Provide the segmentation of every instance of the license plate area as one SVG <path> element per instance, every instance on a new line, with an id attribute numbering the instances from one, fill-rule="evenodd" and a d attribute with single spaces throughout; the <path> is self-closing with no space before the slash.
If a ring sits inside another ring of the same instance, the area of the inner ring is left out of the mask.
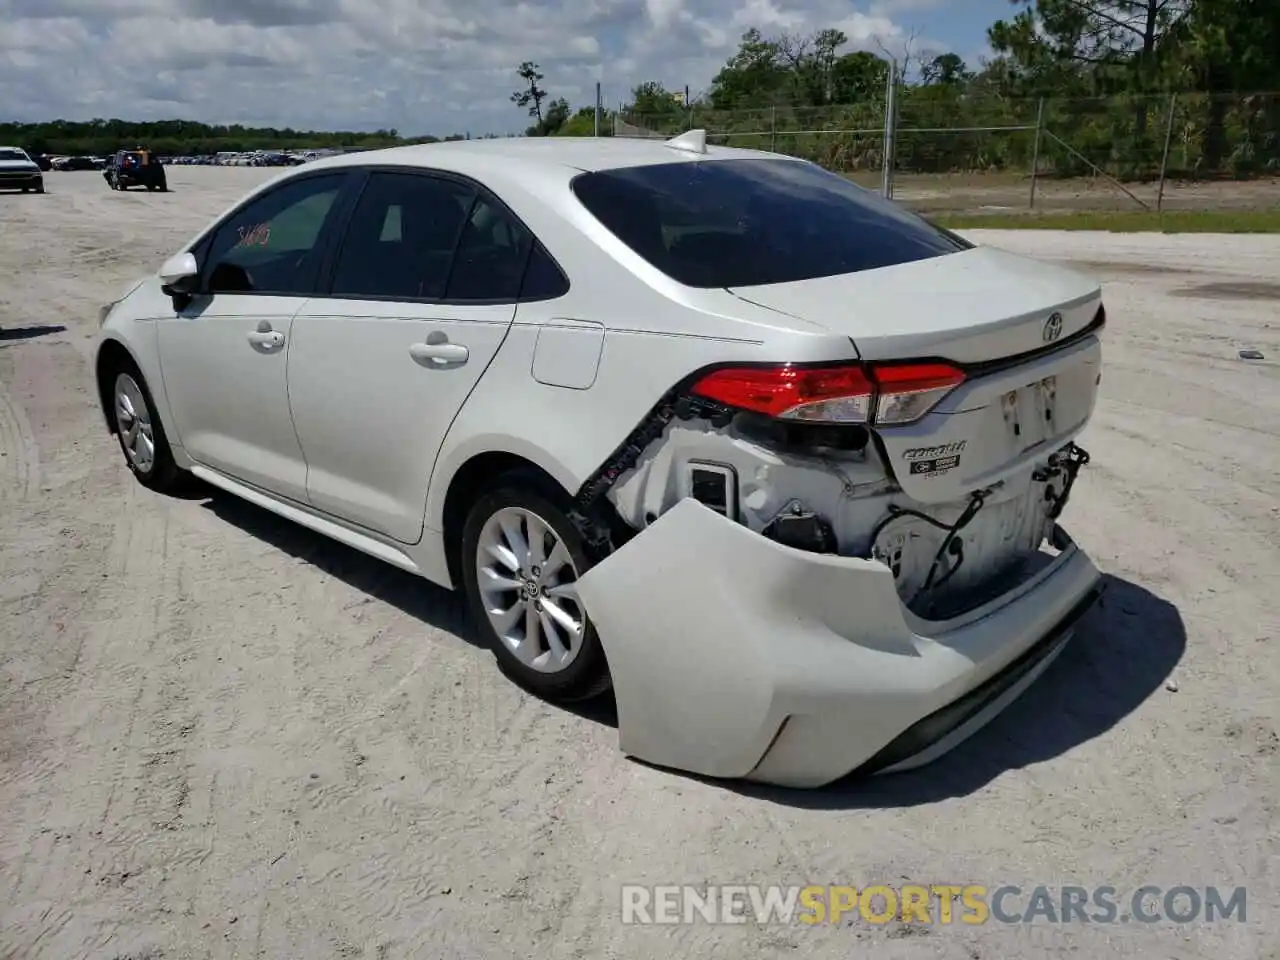
<path id="1" fill-rule="evenodd" d="M 1058 382 L 1055 374 L 1002 394 L 1000 402 L 1007 437 L 1013 450 L 1020 454 L 1037 446 L 1056 435 L 1058 431 L 1056 423 Z"/>
<path id="2" fill-rule="evenodd" d="M 876 428 L 896 479 L 909 497 L 924 503 L 937 504 L 960 501 L 975 490 L 1013 479 L 1019 472 L 1029 472 L 1039 459 L 1069 441 L 1087 423 L 1096 401 L 1101 346 L 1092 339 L 1018 367 L 994 371 L 966 382 L 934 413 L 914 424 L 893 428 Z"/>

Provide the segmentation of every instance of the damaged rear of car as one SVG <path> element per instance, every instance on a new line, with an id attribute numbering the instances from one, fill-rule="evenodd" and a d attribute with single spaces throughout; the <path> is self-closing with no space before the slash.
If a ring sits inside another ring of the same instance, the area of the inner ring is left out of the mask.
<path id="1" fill-rule="evenodd" d="M 577 198 L 615 236 L 662 273 L 689 288 L 714 292 L 848 342 L 848 359 L 808 364 L 780 356 L 702 366 L 677 383 L 578 494 L 581 516 L 594 516 L 603 502 L 635 535 L 582 576 L 577 585 L 609 659 L 624 751 L 652 762 L 706 774 L 813 787 L 851 772 L 899 769 L 930 760 L 980 727 L 1030 684 L 1058 653 L 1098 593 L 1100 575 L 1057 523 L 1088 454 L 1075 442 L 1094 412 L 1106 313 L 1097 284 L 1074 273 L 966 242 L 807 163 L 759 159 L 665 164 L 581 174 L 572 184 Z"/>

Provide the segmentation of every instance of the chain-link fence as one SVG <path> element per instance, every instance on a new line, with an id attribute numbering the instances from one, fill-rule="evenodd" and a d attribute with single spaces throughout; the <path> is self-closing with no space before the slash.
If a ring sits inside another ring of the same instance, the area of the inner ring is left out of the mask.
<path id="1" fill-rule="evenodd" d="M 614 128 L 619 135 L 671 135 L 690 128 L 704 128 L 711 142 L 781 152 L 812 159 L 867 186 L 887 187 L 889 194 L 925 210 L 954 212 L 1011 211 L 1020 209 L 1069 210 L 1268 208 L 1280 207 L 1280 94 L 1177 94 L 1079 99 L 1016 99 L 976 96 L 954 86 L 899 87 L 892 96 L 876 97 L 863 103 L 817 107 L 776 106 L 745 111 L 718 111 L 699 105 L 672 108 L 662 115 L 619 114 Z"/>

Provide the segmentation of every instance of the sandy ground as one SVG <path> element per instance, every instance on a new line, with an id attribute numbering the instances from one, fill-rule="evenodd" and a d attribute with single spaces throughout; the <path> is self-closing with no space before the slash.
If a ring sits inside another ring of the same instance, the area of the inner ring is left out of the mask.
<path id="1" fill-rule="evenodd" d="M 991 234 L 984 241 L 1083 265 L 1106 279 L 1111 319 L 1100 408 L 1082 443 L 1093 453 L 1065 520 L 1110 578 L 1110 593 L 1061 660 L 996 723 L 945 760 L 914 774 L 806 793 L 702 782 L 623 759 L 607 715 L 568 713 L 521 694 L 468 639 L 456 601 L 445 592 L 218 494 L 165 499 L 133 483 L 96 410 L 89 376 L 96 307 L 264 176 L 259 170 L 173 168 L 171 195 L 111 194 L 96 173 L 48 175 L 49 196 L 0 196 L 0 958 L 399 958 L 817 956 L 975 960 L 1032 957 L 1280 958 L 1280 705 L 1280 238 Z M 620 884 L 676 882 L 1049 885 L 1248 886 L 1246 922 L 919 927 L 848 920 L 840 925 L 635 927 L 620 924 Z M 1265 362 L 1240 361 L 1241 348 L 1261 349 Z"/>

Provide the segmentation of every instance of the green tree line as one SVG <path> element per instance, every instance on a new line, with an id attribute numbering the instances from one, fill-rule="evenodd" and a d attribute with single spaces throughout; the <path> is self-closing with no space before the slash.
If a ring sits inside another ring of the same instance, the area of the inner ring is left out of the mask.
<path id="1" fill-rule="evenodd" d="M 441 139 L 462 139 L 466 134 L 455 134 L 442 138 L 430 136 L 409 139 L 401 137 L 395 129 L 367 132 L 337 131 L 307 131 L 284 128 L 255 128 L 238 125 L 211 125 L 189 120 L 170 120 L 146 122 L 111 119 L 95 119 L 81 122 L 62 120 L 28 124 L 0 123 L 0 142 L 20 145 L 30 152 L 57 155 L 105 155 L 119 149 L 142 145 L 162 155 L 210 155 L 220 152 L 305 150 L 310 149 L 370 149 L 416 142 L 431 142 Z"/>
<path id="2" fill-rule="evenodd" d="M 1034 160 L 1047 173 L 1073 177 L 1101 170 L 1124 179 L 1151 179 L 1163 168 L 1174 177 L 1248 176 L 1280 173 L 1280 3 L 1275 0 L 1012 0 L 1013 16 L 990 25 L 988 36 L 995 57 L 973 66 L 954 52 L 905 53 L 898 64 L 896 162 L 899 169 L 932 174 L 1030 168 Z M 655 81 L 638 85 L 617 120 L 662 134 L 700 126 L 717 142 L 800 154 L 840 170 L 876 169 L 882 162 L 890 58 L 848 48 L 848 38 L 836 29 L 770 36 L 751 28 L 702 96 L 689 104 Z M 567 103 L 560 115 L 565 121 L 547 131 L 550 109 L 528 133 L 580 133 L 589 116 L 569 116 Z"/>

